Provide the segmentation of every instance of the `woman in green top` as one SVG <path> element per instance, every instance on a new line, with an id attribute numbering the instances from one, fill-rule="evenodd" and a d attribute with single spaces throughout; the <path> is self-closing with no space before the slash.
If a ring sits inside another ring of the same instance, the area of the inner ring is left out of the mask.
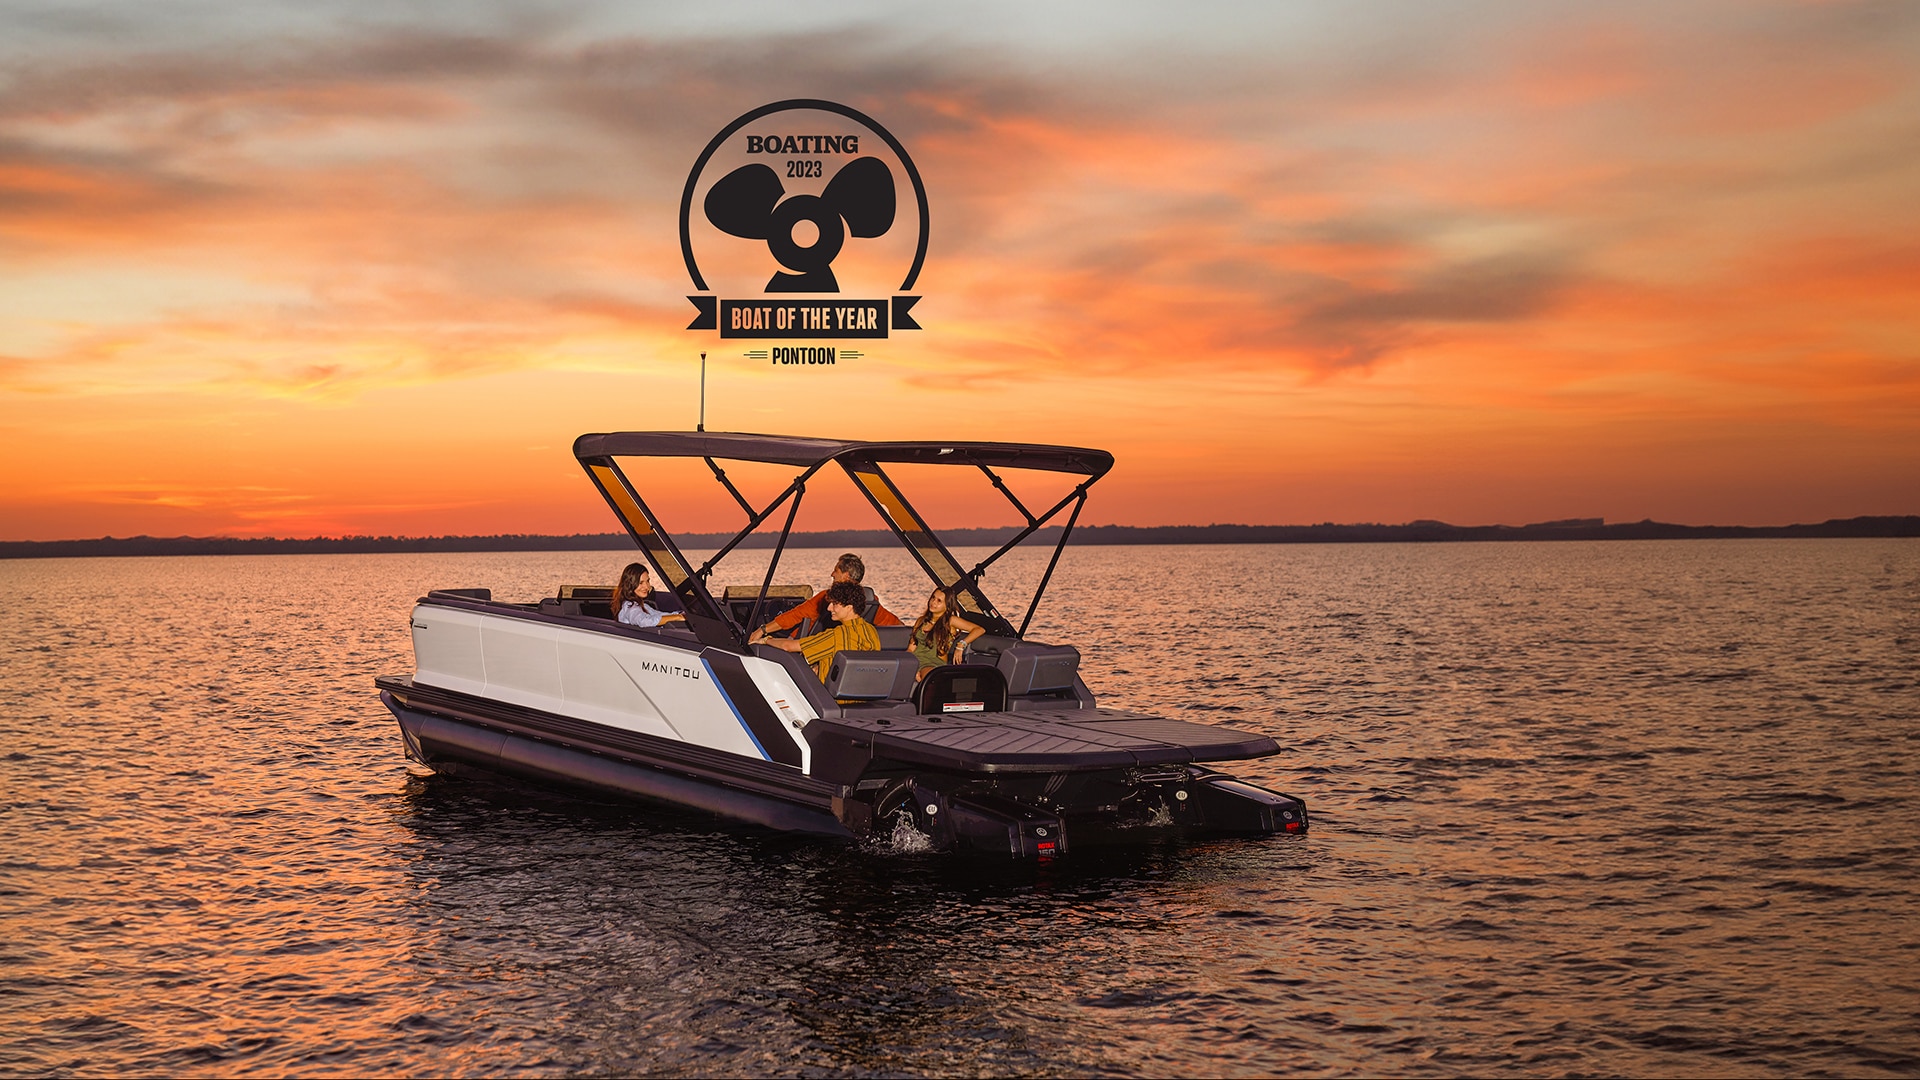
<path id="1" fill-rule="evenodd" d="M 969 645 L 985 633 L 984 628 L 961 616 L 951 590 L 937 586 L 930 595 L 924 612 L 912 625 L 910 645 L 921 665 L 915 680 L 923 679 L 928 671 L 935 667 L 951 662 L 957 645 L 963 641 Z"/>

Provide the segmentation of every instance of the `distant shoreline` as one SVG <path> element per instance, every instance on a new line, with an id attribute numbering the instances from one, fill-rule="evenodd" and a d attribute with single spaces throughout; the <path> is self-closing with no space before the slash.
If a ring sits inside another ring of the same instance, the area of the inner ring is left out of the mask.
<path id="1" fill-rule="evenodd" d="M 1446 542 L 1767 538 L 1877 538 L 1920 537 L 1920 515 L 1859 517 L 1785 526 L 1688 526 L 1648 521 L 1609 524 L 1600 519 L 1579 519 L 1514 526 L 1458 526 L 1432 520 L 1395 525 L 1378 524 L 1265 526 L 1231 525 L 1141 527 L 1125 526 L 1081 526 L 1075 530 L 1074 543 L 1087 545 L 1361 543 L 1442 543 Z M 121 556 L 634 550 L 633 541 L 623 533 L 559 535 L 514 534 L 424 537 L 363 536 L 328 538 L 133 537 L 43 541 L 0 541 L 0 559 Z M 895 543 L 892 533 L 878 529 L 796 533 L 787 541 L 790 547 L 860 548 Z M 998 546 L 1015 536 L 1017 528 L 953 529 L 940 534 L 950 547 Z M 732 538 L 730 533 L 692 533 L 675 538 L 682 549 L 714 549 Z M 1029 544 L 1057 541 L 1060 530 L 1047 527 L 1028 539 Z M 772 548 L 774 535 L 757 535 L 744 542 L 742 547 Z"/>

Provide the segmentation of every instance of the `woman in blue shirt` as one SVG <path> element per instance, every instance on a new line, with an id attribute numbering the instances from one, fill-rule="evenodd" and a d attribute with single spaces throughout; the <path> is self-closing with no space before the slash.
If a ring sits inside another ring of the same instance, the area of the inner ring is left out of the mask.
<path id="1" fill-rule="evenodd" d="M 624 624 L 639 627 L 653 627 L 670 622 L 684 622 L 684 614 L 665 612 L 651 605 L 652 591 L 649 569 L 643 564 L 635 562 L 628 565 L 623 572 L 612 603 L 618 621 Z"/>

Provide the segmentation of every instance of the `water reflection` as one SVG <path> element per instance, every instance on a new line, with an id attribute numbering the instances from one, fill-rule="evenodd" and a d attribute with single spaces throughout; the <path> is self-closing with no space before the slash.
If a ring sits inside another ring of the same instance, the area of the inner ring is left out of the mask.
<path id="1" fill-rule="evenodd" d="M 1211 891 L 1261 880 L 1259 904 L 1272 903 L 1275 883 L 1311 858 L 1304 844 L 1165 844 L 1043 865 L 911 855 L 721 826 L 689 815 L 555 799 L 533 788 L 438 778 L 417 783 L 399 820 L 418 840 L 407 848 L 421 943 L 413 958 L 426 982 L 490 998 L 503 983 L 538 983 L 526 1000 L 565 1004 L 551 1017 L 515 1016 L 520 1041 L 547 1030 L 598 1032 L 592 1070 L 727 1074 L 759 1060 L 777 1071 L 1153 1072 L 1145 1062 L 1112 1054 L 1106 1020 L 1081 1017 L 1084 1010 L 1181 1012 L 1195 1005 L 1194 991 L 1155 975 L 1157 951 L 1184 954 L 1196 946 L 1196 929 L 1167 916 L 1212 910 Z M 1263 911 L 1228 909 L 1230 919 L 1249 929 L 1274 921 Z"/>
<path id="2" fill-rule="evenodd" d="M 1715 1073 L 1920 1071 L 1913 926 L 1919 923 L 1920 543 L 1744 542 L 1070 550 L 1035 632 L 1082 642 L 1088 681 L 1110 700 L 1272 734 L 1288 752 L 1240 771 L 1310 801 L 1312 836 L 1086 852 L 1047 866 L 972 862 L 821 843 L 513 785 L 410 779 L 370 679 L 409 667 L 406 606 L 429 587 L 483 583 L 520 598 L 606 577 L 609 553 L 0 561 L 0 790 L 0 1071 L 17 1073 L 314 1074 L 828 1073 L 832 1074 Z M 869 557 L 884 596 L 911 569 Z M 137 594 L 148 618 L 118 617 Z"/>

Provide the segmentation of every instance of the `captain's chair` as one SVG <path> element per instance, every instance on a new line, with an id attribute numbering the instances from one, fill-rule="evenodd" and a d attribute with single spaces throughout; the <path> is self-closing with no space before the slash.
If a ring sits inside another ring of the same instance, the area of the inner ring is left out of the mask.
<path id="1" fill-rule="evenodd" d="M 924 715 L 975 712 L 1003 712 L 1008 708 L 1008 691 L 1006 677 L 997 667 L 978 664 L 955 664 L 931 668 L 920 682 L 915 699 L 918 712 Z"/>

